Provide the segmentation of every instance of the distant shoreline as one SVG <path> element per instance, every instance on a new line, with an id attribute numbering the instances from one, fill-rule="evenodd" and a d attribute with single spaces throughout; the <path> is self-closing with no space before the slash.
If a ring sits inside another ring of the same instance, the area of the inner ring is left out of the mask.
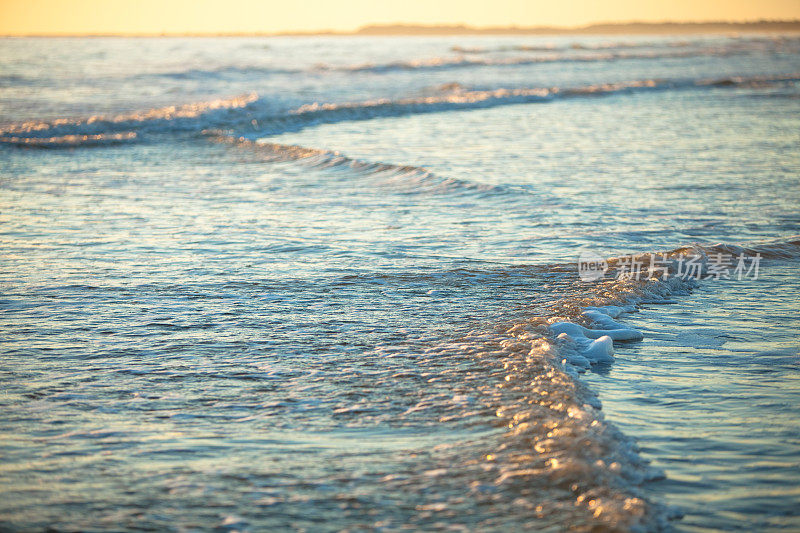
<path id="1" fill-rule="evenodd" d="M 431 26 L 411 24 L 377 25 L 364 26 L 354 31 L 340 32 L 323 30 L 273 33 L 180 33 L 80 34 L 37 34 L 1 35 L 6 38 L 39 37 L 43 38 L 70 37 L 270 37 L 315 36 L 353 37 L 364 36 L 488 36 L 492 35 L 521 36 L 590 35 L 614 35 L 618 34 L 639 35 L 710 34 L 741 33 L 800 33 L 800 20 L 763 20 L 748 22 L 651 22 L 601 23 L 578 27 L 553 27 L 549 26 L 531 27 L 490 27 L 480 28 L 463 25 L 441 25 Z"/>

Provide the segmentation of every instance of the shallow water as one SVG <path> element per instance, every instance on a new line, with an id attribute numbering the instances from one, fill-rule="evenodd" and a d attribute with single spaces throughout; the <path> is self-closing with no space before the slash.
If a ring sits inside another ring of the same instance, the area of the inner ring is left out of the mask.
<path id="1" fill-rule="evenodd" d="M 800 188 L 800 40 L 792 36 L 603 38 L 7 39 L 0 41 L 0 212 L 2 251 L 0 274 L 0 403 L 0 524 L 12 530 L 204 529 L 345 528 L 618 529 L 797 528 L 798 451 L 796 310 Z M 603 257 L 676 249 L 697 242 L 747 245 L 765 255 L 759 280 L 688 283 L 582 283 L 574 263 L 587 248 Z M 586 323 L 581 308 L 612 303 L 639 308 L 619 320 L 644 332 L 642 342 L 616 343 L 614 363 L 577 367 L 568 342 L 555 339 L 547 325 L 560 319 Z"/>
<path id="2" fill-rule="evenodd" d="M 800 427 L 795 400 L 800 392 L 800 345 L 797 310 L 798 270 L 797 262 L 773 263 L 757 282 L 744 286 L 735 279 L 701 287 L 677 305 L 647 305 L 632 321 L 645 332 L 646 341 L 618 352 L 618 360 L 607 372 L 587 374 L 586 379 L 599 392 L 607 415 L 625 432 L 636 436 L 644 455 L 653 459 L 653 464 L 669 473 L 667 479 L 650 485 L 649 491 L 685 513 L 679 528 L 690 531 L 731 530 L 795 530 L 800 524 L 797 502 L 800 495 Z"/>

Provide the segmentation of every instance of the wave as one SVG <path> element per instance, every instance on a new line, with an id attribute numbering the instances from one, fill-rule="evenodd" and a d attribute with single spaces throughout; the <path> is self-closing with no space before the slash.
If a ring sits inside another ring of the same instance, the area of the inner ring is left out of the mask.
<path id="1" fill-rule="evenodd" d="M 137 140 L 142 138 L 142 134 L 167 132 L 172 133 L 184 131 L 199 131 L 216 123 L 228 124 L 242 120 L 241 110 L 259 99 L 255 93 L 232 97 L 176 106 L 170 106 L 114 116 L 93 116 L 83 119 L 73 119 L 65 118 L 47 122 L 30 121 L 11 125 L 0 129 L 0 143 L 22 146 L 58 148 L 59 147 L 92 146 Z"/>
<path id="2" fill-rule="evenodd" d="M 537 88 L 470 90 L 458 84 L 446 84 L 443 94 L 393 100 L 381 99 L 363 102 L 336 104 L 325 104 L 315 103 L 302 106 L 281 117 L 258 120 L 248 137 L 265 136 L 300 130 L 322 124 L 429 113 L 471 109 L 479 109 L 527 103 L 543 103 L 558 99 L 659 90 L 673 90 L 707 88 L 748 88 L 800 80 L 800 73 L 781 76 L 734 77 L 715 79 L 693 79 L 665 80 L 651 79 L 591 85 L 571 88 Z"/>
<path id="3" fill-rule="evenodd" d="M 574 50 L 616 50 L 649 49 L 708 48 L 708 41 L 700 39 L 683 40 L 657 41 L 606 41 L 593 43 L 589 42 L 575 42 L 559 44 L 552 43 L 533 45 L 505 45 L 490 47 L 460 46 L 456 45 L 451 47 L 451 51 L 464 54 L 479 54 L 513 52 L 554 52 Z M 772 37 L 751 37 L 734 39 L 717 46 L 718 48 L 762 50 L 767 49 L 773 49 L 782 50 L 800 45 L 800 40 L 792 37 L 782 36 L 774 36 Z"/>
<path id="4" fill-rule="evenodd" d="M 796 53 L 800 51 L 800 40 L 785 38 L 781 39 L 756 38 L 745 40 L 734 40 L 720 44 L 710 44 L 704 41 L 632 42 L 570 43 L 563 45 L 510 45 L 484 48 L 464 46 L 453 46 L 451 50 L 455 55 L 404 61 L 342 65 L 321 63 L 310 66 L 293 67 L 263 64 L 239 65 L 224 65 L 208 69 L 196 68 L 183 70 L 137 74 L 131 79 L 144 79 L 161 78 L 183 80 L 196 80 L 270 76 L 275 75 L 309 74 L 325 72 L 360 73 L 384 73 L 408 71 L 445 70 L 479 67 L 496 67 L 533 65 L 543 63 L 579 63 L 645 59 L 661 59 L 737 55 L 753 53 Z M 475 57 L 494 53 L 496 57 Z M 517 53 L 515 57 L 508 57 L 506 53 Z"/>
<path id="5" fill-rule="evenodd" d="M 369 63 L 350 65 L 334 65 L 321 63 L 307 68 L 294 68 L 260 65 L 224 66 L 207 69 L 196 69 L 139 74 L 130 78 L 134 80 L 144 80 L 158 78 L 181 80 L 199 80 L 248 77 L 260 77 L 274 75 L 310 74 L 324 72 L 357 73 L 386 73 L 408 71 L 430 71 L 482 67 L 520 66 L 559 62 L 572 63 L 597 62 L 630 59 L 649 59 L 711 55 L 725 55 L 723 50 L 708 50 L 695 52 L 653 51 L 637 53 L 621 51 L 578 55 L 574 54 L 523 56 L 519 57 L 471 58 L 463 55 L 381 63 Z M 546 49 L 519 47 L 517 51 L 553 51 Z"/>
<path id="6" fill-rule="evenodd" d="M 537 520 L 560 514 L 565 523 L 580 524 L 587 530 L 668 530 L 668 520 L 680 517 L 680 512 L 648 501 L 640 489 L 645 482 L 665 477 L 638 454 L 637 444 L 604 419 L 600 401 L 579 376 L 592 367 L 613 364 L 615 344 L 642 340 L 642 333 L 618 321 L 644 304 L 675 303 L 676 299 L 689 294 L 700 281 L 675 275 L 658 275 L 641 279 L 609 279 L 588 284 L 578 281 L 574 264 L 570 275 L 565 268 L 557 268 L 547 276 L 548 292 L 558 293 L 558 299 L 492 331 L 473 331 L 447 345 L 430 349 L 430 355 L 439 358 L 454 352 L 466 354 L 484 367 L 471 385 L 495 411 L 501 425 L 507 428 L 502 446 L 486 451 L 484 468 L 468 475 L 527 496 L 516 512 L 536 511 Z M 650 252 L 635 256 L 643 259 L 656 255 L 676 258 L 701 254 L 704 266 L 716 253 L 743 254 L 773 259 L 800 258 L 800 235 L 786 239 L 742 245 L 728 244 L 695 244 L 661 252 Z M 619 259 L 608 258 L 612 268 Z"/>
<path id="7" fill-rule="evenodd" d="M 441 177 L 422 167 L 365 161 L 345 156 L 339 152 L 320 149 L 250 140 L 242 137 L 237 138 L 225 135 L 219 132 L 208 131 L 207 134 L 216 142 L 231 144 L 256 151 L 270 161 L 287 162 L 298 162 L 311 167 L 335 170 L 346 169 L 350 175 L 357 173 L 371 177 L 380 186 L 392 189 L 395 193 L 406 194 L 452 194 L 462 192 L 491 194 L 504 191 L 498 186 L 480 184 L 453 178 Z"/>
<path id="8" fill-rule="evenodd" d="M 614 52 L 577 55 L 573 54 L 500 58 L 440 57 L 408 61 L 403 61 L 380 64 L 371 63 L 338 68 L 324 67 L 319 67 L 319 70 L 335 70 L 353 73 L 386 73 L 402 71 L 432 71 L 482 67 L 510 67 L 552 63 L 576 63 L 605 62 L 622 60 L 682 58 L 713 55 L 720 56 L 732 53 L 722 49 L 708 49 L 703 51 L 656 51 L 635 53 L 629 52 Z"/>
<path id="9" fill-rule="evenodd" d="M 100 145 L 102 136 L 118 141 L 146 140 L 153 135 L 182 133 L 199 134 L 205 130 L 226 130 L 232 134 L 252 139 L 299 130 L 321 124 L 461 110 L 478 109 L 517 104 L 550 102 L 557 99 L 608 95 L 634 92 L 718 88 L 754 88 L 800 81 L 799 73 L 777 76 L 730 77 L 715 79 L 651 79 L 599 84 L 568 88 L 530 88 L 471 90 L 458 84 L 448 84 L 435 94 L 393 100 L 380 99 L 349 103 L 312 103 L 277 114 L 271 102 L 258 98 L 255 93 L 206 102 L 161 108 L 109 117 L 97 116 L 86 119 L 61 119 L 49 122 L 25 122 L 0 129 L 0 144 L 47 147 L 82 146 L 81 138 L 85 136 L 87 145 Z"/>
<path id="10" fill-rule="evenodd" d="M 677 249 L 672 252 L 685 254 L 691 251 L 700 251 L 707 258 L 719 254 L 726 254 L 734 256 L 744 255 L 750 257 L 758 255 L 767 259 L 795 259 L 800 258 L 800 236 L 795 236 L 787 239 L 774 240 L 744 245 L 740 245 L 720 243 L 709 245 L 703 245 L 697 244 L 690 246 Z"/>
<path id="11" fill-rule="evenodd" d="M 291 68 L 261 65 L 239 66 L 225 66 L 207 69 L 197 69 L 139 74 L 130 78 L 134 80 L 144 80 L 160 78 L 178 80 L 200 80 L 249 77 L 251 78 L 275 75 L 311 74 L 329 72 L 356 74 L 360 73 L 379 74 L 409 71 L 432 71 L 462 69 L 480 67 L 509 67 L 561 62 L 570 63 L 603 62 L 630 59 L 651 59 L 698 56 L 703 55 L 724 55 L 723 51 L 707 50 L 703 52 L 652 51 L 637 53 L 621 51 L 578 55 L 574 54 L 521 56 L 517 57 L 475 58 L 462 56 L 436 57 L 406 61 L 396 61 L 385 63 L 367 63 L 351 65 L 334 65 L 321 63 L 307 68 Z M 530 51 L 522 48 L 519 51 Z"/>
<path id="12" fill-rule="evenodd" d="M 680 517 L 680 512 L 649 500 L 641 489 L 649 481 L 665 477 L 663 472 L 652 467 L 638 452 L 637 444 L 604 418 L 600 400 L 580 377 L 590 368 L 613 364 L 615 345 L 642 340 L 642 333 L 623 322 L 625 315 L 635 313 L 642 304 L 674 303 L 680 297 L 688 294 L 701 282 L 679 276 L 654 276 L 643 279 L 609 279 L 586 284 L 578 280 L 576 264 L 504 268 L 482 273 L 484 283 L 528 270 L 531 277 L 542 277 L 542 296 L 555 294 L 556 300 L 538 299 L 519 318 L 507 320 L 493 329 L 477 330 L 444 344 L 430 347 L 425 354 L 436 366 L 453 357 L 468 358 L 469 366 L 454 364 L 468 387 L 458 391 L 481 398 L 481 402 L 494 412 L 505 431 L 500 444 L 484 450 L 479 461 L 446 456 L 441 459 L 445 469 L 448 458 L 460 468 L 447 470 L 454 483 L 496 487 L 522 496 L 514 501 L 514 514 L 555 529 L 567 522 L 580 530 L 656 531 L 669 529 L 669 520 Z M 650 252 L 635 256 L 642 259 L 657 254 L 676 259 L 683 255 L 730 253 L 760 254 L 772 258 L 800 257 L 800 236 L 784 240 L 743 245 L 723 244 L 695 244 L 661 252 Z M 607 258 L 613 269 L 615 259 Z"/>
<path id="13" fill-rule="evenodd" d="M 614 321 L 621 314 L 635 311 L 637 306 L 643 303 L 669 303 L 674 295 L 686 295 L 702 280 L 728 278 L 739 261 L 748 268 L 754 264 L 752 260 L 800 260 L 800 235 L 787 238 L 743 245 L 721 243 L 711 244 L 693 244 L 670 250 L 603 259 L 604 273 L 597 278 L 588 295 L 573 297 L 567 302 L 563 302 L 558 314 L 563 315 L 549 326 L 548 332 L 568 345 L 566 361 L 583 371 L 594 363 L 613 361 L 613 342 L 642 340 L 641 333 Z"/>
<path id="14" fill-rule="evenodd" d="M 194 69 L 140 74 L 131 78 L 136 80 L 158 78 L 181 80 L 198 80 L 266 76 L 273 75 L 310 74 L 324 72 L 357 73 L 386 73 L 408 71 L 431 71 L 481 67 L 509 67 L 561 62 L 570 63 L 602 62 L 631 59 L 652 59 L 690 57 L 709 55 L 728 55 L 732 53 L 720 47 L 698 50 L 675 51 L 671 50 L 650 50 L 639 52 L 587 47 L 582 49 L 596 53 L 578 54 L 574 53 L 484 58 L 466 57 L 462 54 L 475 55 L 474 51 L 470 53 L 465 50 L 456 56 L 446 56 L 404 61 L 396 61 L 385 63 L 367 63 L 351 65 L 334 65 L 321 63 L 308 67 L 295 68 L 260 65 L 223 66 L 207 69 Z M 530 47 L 521 46 L 512 48 L 518 52 L 552 52 L 557 50 L 545 47 Z M 573 52 L 579 48 L 570 48 Z"/>
<path id="15" fill-rule="evenodd" d="M 509 67 L 553 63 L 585 63 L 630 60 L 674 59 L 700 57 L 723 57 L 756 53 L 797 53 L 800 49 L 800 41 L 790 41 L 791 47 L 779 41 L 783 45 L 778 47 L 760 46 L 745 46 L 737 43 L 725 46 L 703 46 L 694 48 L 687 46 L 656 47 L 630 43 L 627 47 L 620 43 L 608 46 L 598 45 L 582 45 L 574 44 L 565 48 L 515 46 L 510 48 L 480 49 L 472 48 L 455 48 L 461 55 L 454 57 L 438 57 L 408 61 L 400 61 L 378 64 L 371 63 L 344 67 L 319 66 L 317 70 L 331 70 L 351 72 L 385 73 L 399 71 L 444 70 L 479 67 Z M 509 57 L 499 57 L 483 58 L 473 56 L 502 51 L 531 52 L 547 52 L 543 54 Z M 578 51 L 591 51 L 591 53 L 575 53 Z"/>
<path id="16" fill-rule="evenodd" d="M 0 137 L 0 142 L 21 147 L 50 148 L 82 147 L 103 146 L 133 142 L 138 138 L 136 132 L 123 132 L 121 133 L 81 134 L 66 135 L 49 137 L 18 137 L 12 136 L 4 137 Z"/>
<path id="17" fill-rule="evenodd" d="M 197 80 L 201 81 L 211 79 L 235 78 L 246 76 L 252 77 L 257 76 L 261 77 L 270 75 L 283 74 L 298 74 L 308 71 L 303 69 L 260 65 L 227 65 L 214 68 L 206 69 L 196 68 L 184 70 L 144 73 L 133 76 L 128 79 L 137 80 L 144 80 L 156 78 L 163 78 L 177 80 Z"/>
<path id="18" fill-rule="evenodd" d="M 667 528 L 667 510 L 643 496 L 641 487 L 646 481 L 663 477 L 663 473 L 653 468 L 637 452 L 636 444 L 605 419 L 598 398 L 565 363 L 563 347 L 545 334 L 546 317 L 535 317 L 497 330 L 473 331 L 446 344 L 430 347 L 424 357 L 438 367 L 455 357 L 470 361 L 469 366 L 453 364 L 466 384 L 459 389 L 471 397 L 479 397 L 481 403 L 494 412 L 498 425 L 506 429 L 498 445 L 483 448 L 481 456 L 464 458 L 465 449 L 454 450 L 455 457 L 444 456 L 441 460 L 453 482 L 468 487 L 492 487 L 491 491 L 475 491 L 479 500 L 483 497 L 494 506 L 504 505 L 502 498 L 491 499 L 495 490 L 518 496 L 509 510 L 519 520 L 527 520 L 545 529 L 560 530 L 566 523 L 579 531 L 611 530 L 616 531 L 642 530 L 653 531 Z"/>
<path id="19" fill-rule="evenodd" d="M 793 236 L 788 238 L 744 244 L 735 244 L 725 243 L 707 244 L 695 243 L 670 250 L 638 254 L 622 257 L 613 257 L 606 260 L 610 275 L 618 274 L 624 263 L 633 260 L 645 266 L 658 261 L 662 263 L 666 262 L 668 269 L 659 271 L 673 276 L 680 271 L 677 262 L 688 257 L 694 257 L 698 266 L 697 275 L 706 275 L 710 264 L 720 255 L 734 258 L 743 257 L 748 258 L 759 257 L 772 260 L 795 259 L 800 258 L 800 236 Z"/>

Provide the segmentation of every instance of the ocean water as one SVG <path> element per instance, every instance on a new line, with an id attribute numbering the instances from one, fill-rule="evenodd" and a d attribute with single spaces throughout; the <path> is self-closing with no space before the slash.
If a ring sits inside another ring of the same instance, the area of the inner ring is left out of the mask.
<path id="1" fill-rule="evenodd" d="M 221 531 L 407 529 L 635 531 L 792 530 L 800 529 L 800 340 L 797 335 L 800 260 L 800 37 L 788 35 L 737 36 L 345 38 L 2 39 L 0 48 L 0 528 L 15 531 L 217 530 Z M 668 273 L 617 280 L 628 254 L 663 254 Z M 609 272 L 600 280 L 581 279 L 577 262 L 587 256 L 608 259 Z M 697 255 L 702 279 L 677 275 L 676 266 Z M 713 262 L 730 256 L 730 279 L 715 279 Z M 734 270 L 737 258 L 760 270 L 740 280 Z"/>

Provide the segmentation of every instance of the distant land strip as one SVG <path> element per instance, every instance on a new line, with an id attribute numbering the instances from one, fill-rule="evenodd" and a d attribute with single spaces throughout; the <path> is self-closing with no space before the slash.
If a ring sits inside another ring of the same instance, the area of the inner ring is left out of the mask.
<path id="1" fill-rule="evenodd" d="M 138 34 L 134 33 L 94 34 L 77 34 L 63 33 L 16 35 L 4 35 L 4 37 L 268 37 L 291 36 L 439 36 L 462 35 L 470 36 L 491 35 L 596 35 L 623 34 L 684 34 L 789 33 L 800 32 L 800 20 L 761 20 L 746 22 L 647 22 L 601 23 L 578 27 L 556 27 L 548 26 L 526 27 L 475 27 L 464 25 L 426 25 L 408 24 L 374 25 L 364 26 L 354 31 L 342 32 L 325 30 L 272 33 L 249 32 L 245 33 L 168 33 Z"/>

